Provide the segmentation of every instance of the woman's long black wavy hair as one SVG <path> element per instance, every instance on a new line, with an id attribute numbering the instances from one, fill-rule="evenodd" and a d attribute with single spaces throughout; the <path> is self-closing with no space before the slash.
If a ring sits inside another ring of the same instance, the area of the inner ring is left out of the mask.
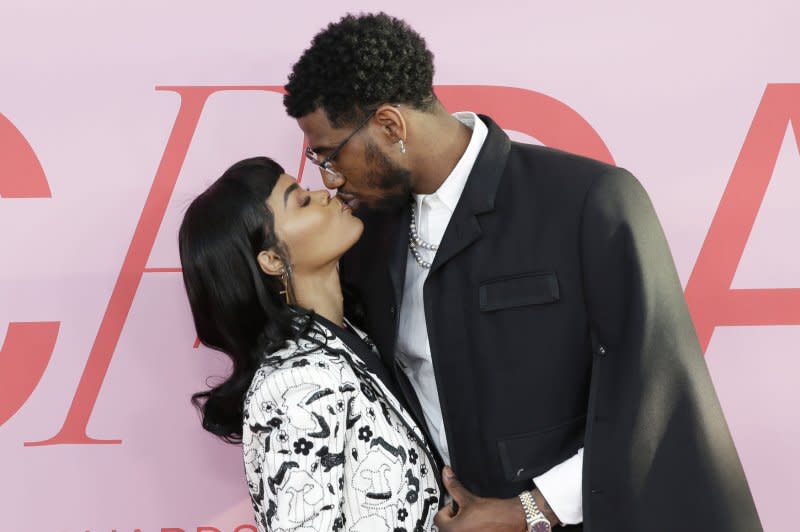
<path id="1" fill-rule="evenodd" d="M 194 199 L 186 211 L 179 232 L 179 246 L 184 282 L 198 338 L 205 346 L 225 353 L 232 361 L 232 373 L 224 382 L 208 390 L 193 394 L 192 403 L 201 411 L 203 428 L 230 443 L 241 443 L 244 397 L 263 356 L 285 346 L 287 339 L 297 339 L 307 327 L 297 327 L 298 309 L 287 304 L 281 292 L 284 288 L 281 279 L 264 273 L 258 265 L 257 256 L 260 251 L 274 249 L 289 264 L 288 253 L 275 235 L 273 215 L 265 203 L 284 169 L 268 157 L 255 157 L 240 161 L 232 166 L 204 192 Z"/>

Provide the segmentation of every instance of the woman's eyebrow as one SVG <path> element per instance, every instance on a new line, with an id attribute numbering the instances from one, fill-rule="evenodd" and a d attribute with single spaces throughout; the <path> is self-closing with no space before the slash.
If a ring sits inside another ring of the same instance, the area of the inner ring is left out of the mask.
<path id="1" fill-rule="evenodd" d="M 283 197 L 284 201 L 284 206 L 285 208 L 288 200 L 288 197 L 293 191 L 299 187 L 299 183 L 295 182 L 289 186 L 285 189 Z"/>

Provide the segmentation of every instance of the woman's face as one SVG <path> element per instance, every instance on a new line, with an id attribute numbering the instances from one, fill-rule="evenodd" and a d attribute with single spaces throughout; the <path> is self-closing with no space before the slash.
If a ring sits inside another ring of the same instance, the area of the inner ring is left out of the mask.
<path id="1" fill-rule="evenodd" d="M 308 274 L 336 262 L 351 247 L 357 242 L 363 231 L 363 224 L 361 220 L 352 215 L 350 208 L 339 200 L 330 196 L 327 190 L 308 191 L 299 186 L 295 178 L 282 173 L 266 202 L 274 217 L 274 226 L 278 238 L 288 249 L 293 274 L 303 273 Z"/>

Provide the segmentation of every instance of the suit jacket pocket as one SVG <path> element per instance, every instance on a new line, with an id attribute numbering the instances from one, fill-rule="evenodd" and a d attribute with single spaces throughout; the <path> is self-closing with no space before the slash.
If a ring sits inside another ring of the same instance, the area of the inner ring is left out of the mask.
<path id="1" fill-rule="evenodd" d="M 538 431 L 498 440 L 498 449 L 506 480 L 517 481 L 529 479 L 547 471 L 552 467 L 571 457 L 583 444 L 586 414 Z"/>
<path id="2" fill-rule="evenodd" d="M 555 272 L 536 272 L 498 278 L 482 282 L 479 288 L 479 294 L 480 310 L 486 312 L 502 309 L 554 302 L 560 299 L 558 280 Z"/>

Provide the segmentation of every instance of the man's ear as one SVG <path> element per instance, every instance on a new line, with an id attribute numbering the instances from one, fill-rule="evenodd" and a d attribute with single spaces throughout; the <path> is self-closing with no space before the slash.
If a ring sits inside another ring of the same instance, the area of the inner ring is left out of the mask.
<path id="1" fill-rule="evenodd" d="M 282 259 L 273 249 L 261 251 L 257 256 L 257 260 L 262 271 L 268 275 L 277 276 L 281 276 L 285 270 L 285 266 Z"/>
<path id="2" fill-rule="evenodd" d="M 400 107 L 388 104 L 383 104 L 376 110 L 375 117 L 381 129 L 381 133 L 386 136 L 386 139 L 390 145 L 396 143 L 400 140 L 407 141 L 407 123 Z"/>

